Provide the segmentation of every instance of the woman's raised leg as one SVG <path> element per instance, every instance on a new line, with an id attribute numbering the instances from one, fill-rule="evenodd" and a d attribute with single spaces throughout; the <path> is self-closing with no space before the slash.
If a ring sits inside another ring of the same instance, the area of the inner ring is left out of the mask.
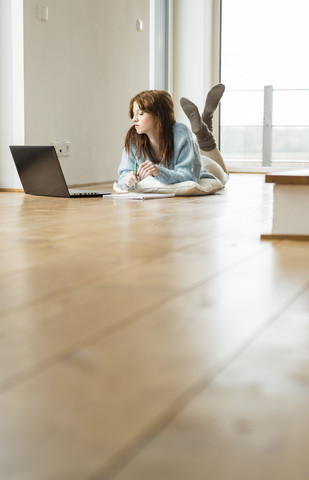
<path id="1" fill-rule="evenodd" d="M 218 164 L 228 176 L 228 171 L 222 156 L 217 147 L 212 131 L 213 126 L 212 123 L 213 115 L 220 101 L 225 89 L 224 85 L 218 84 L 209 91 L 207 96 L 203 113 L 201 116 L 197 107 L 195 104 L 186 98 L 182 97 L 180 100 L 181 105 L 190 122 L 192 130 L 196 137 L 197 142 L 201 150 L 201 154 L 206 156 Z"/>

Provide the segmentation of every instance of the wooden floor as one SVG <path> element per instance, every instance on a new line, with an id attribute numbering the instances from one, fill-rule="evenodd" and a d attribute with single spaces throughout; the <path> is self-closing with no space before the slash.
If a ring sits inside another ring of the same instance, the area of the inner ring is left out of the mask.
<path id="1" fill-rule="evenodd" d="M 309 244 L 305 242 L 279 241 L 260 241 L 260 234 L 270 230 L 272 214 L 272 185 L 266 184 L 263 175 L 233 174 L 224 191 L 211 196 L 174 198 L 133 202 L 98 198 L 62 199 L 27 196 L 21 193 L 0 193 L 0 317 L 0 480 L 309 480 Z"/>

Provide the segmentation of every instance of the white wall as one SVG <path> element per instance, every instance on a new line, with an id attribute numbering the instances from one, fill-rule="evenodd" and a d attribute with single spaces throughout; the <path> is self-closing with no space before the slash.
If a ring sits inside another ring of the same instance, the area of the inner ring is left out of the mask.
<path id="1" fill-rule="evenodd" d="M 60 159 L 69 184 L 99 182 L 116 178 L 125 133 L 130 125 L 127 111 L 129 99 L 138 91 L 149 88 L 149 0 L 39 0 L 0 0 L 1 12 L 0 47 L 4 45 L 0 55 L 1 67 L 0 90 L 1 94 L 0 125 L 0 187 L 13 187 L 17 184 L 15 169 L 7 147 L 9 143 L 22 143 L 22 134 L 13 135 L 13 106 L 7 104 L 11 102 L 12 68 L 12 51 L 8 49 L 11 24 L 11 14 L 8 10 L 10 3 L 24 2 L 25 72 L 25 143 L 30 144 L 49 144 L 54 140 L 71 140 L 72 156 Z M 218 45 L 218 32 L 214 31 L 216 12 L 220 0 L 173 0 L 174 7 L 173 26 L 173 81 L 171 91 L 175 101 L 176 115 L 179 121 L 189 123 L 179 104 L 180 96 L 187 96 L 202 109 L 208 89 L 217 81 L 217 66 L 213 56 L 214 46 Z M 37 3 L 49 6 L 49 19 L 46 23 L 38 20 Z M 138 33 L 135 28 L 137 17 L 144 20 L 144 33 Z M 11 134 L 2 135 L 11 127 Z M 19 122 L 24 119 L 20 113 Z"/>
<path id="2" fill-rule="evenodd" d="M 50 144 L 55 140 L 70 140 L 72 156 L 60 158 L 66 179 L 69 184 L 87 183 L 114 180 L 117 176 L 117 169 L 121 156 L 125 134 L 130 125 L 128 114 L 128 106 L 130 98 L 141 90 L 149 88 L 149 0 L 39 0 L 24 0 L 25 82 L 25 144 Z M 49 20 L 45 22 L 39 21 L 37 7 L 39 3 L 49 7 Z M 139 17 L 144 23 L 144 31 L 140 33 L 136 31 L 136 21 Z"/>
<path id="3" fill-rule="evenodd" d="M 183 112 L 179 103 L 180 97 L 187 97 L 197 105 L 203 111 L 207 91 L 218 81 L 218 50 L 219 30 L 216 29 L 218 0 L 173 0 L 174 8 L 173 63 L 173 87 L 172 92 L 175 103 L 175 107 L 177 120 L 189 125 L 188 119 Z"/>

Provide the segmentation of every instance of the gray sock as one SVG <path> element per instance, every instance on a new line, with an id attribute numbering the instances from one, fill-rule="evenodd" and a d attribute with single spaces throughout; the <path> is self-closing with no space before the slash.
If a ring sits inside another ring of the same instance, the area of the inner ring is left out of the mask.
<path id="1" fill-rule="evenodd" d="M 199 133 L 202 127 L 202 120 L 199 112 L 198 109 L 195 104 L 186 98 L 182 97 L 180 101 L 181 106 L 184 112 L 187 116 L 190 121 L 192 131 L 196 134 Z"/>
<path id="2" fill-rule="evenodd" d="M 196 105 L 186 98 L 182 97 L 180 100 L 181 105 L 190 122 L 193 133 L 196 135 L 197 142 L 201 150 L 208 151 L 212 150 L 216 147 L 216 143 L 212 134 L 212 133 L 204 122 L 202 121 L 201 116 Z"/>
<path id="3" fill-rule="evenodd" d="M 218 105 L 225 90 L 225 86 L 222 84 L 217 84 L 209 91 L 206 99 L 205 106 L 202 116 L 203 123 L 204 122 L 205 122 L 211 132 L 213 131 L 213 122 L 212 124 L 213 115 Z"/>

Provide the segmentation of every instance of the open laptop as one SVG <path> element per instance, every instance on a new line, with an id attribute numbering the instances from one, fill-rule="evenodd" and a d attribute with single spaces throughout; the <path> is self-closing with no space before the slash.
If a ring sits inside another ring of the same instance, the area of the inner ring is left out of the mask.
<path id="1" fill-rule="evenodd" d="M 58 197 L 80 197 L 99 196 L 112 193 L 110 192 L 69 189 L 65 180 L 56 151 L 54 146 L 9 146 L 22 184 L 24 190 L 26 194 Z"/>

